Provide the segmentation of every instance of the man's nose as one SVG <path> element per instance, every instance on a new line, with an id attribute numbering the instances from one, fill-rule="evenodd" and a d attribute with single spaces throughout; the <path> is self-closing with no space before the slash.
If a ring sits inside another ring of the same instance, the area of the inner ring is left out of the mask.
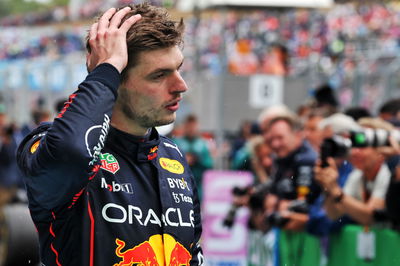
<path id="1" fill-rule="evenodd" d="M 176 93 L 182 93 L 187 91 L 188 89 L 188 88 L 185 81 L 184 80 L 181 75 L 180 72 L 176 71 L 173 76 L 173 81 L 171 84 L 171 92 Z"/>

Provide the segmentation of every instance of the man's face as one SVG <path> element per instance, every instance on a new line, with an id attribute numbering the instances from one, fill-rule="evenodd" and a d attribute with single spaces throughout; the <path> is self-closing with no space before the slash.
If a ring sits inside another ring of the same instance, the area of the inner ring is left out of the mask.
<path id="1" fill-rule="evenodd" d="M 190 121 L 185 124 L 185 128 L 184 129 L 185 131 L 185 135 L 190 138 L 193 138 L 197 136 L 199 131 L 198 130 L 198 122 L 196 121 Z"/>
<path id="2" fill-rule="evenodd" d="M 287 122 L 282 120 L 279 120 L 271 125 L 268 130 L 264 131 L 264 135 L 266 142 L 274 153 L 280 158 L 283 158 L 287 156 L 292 152 L 297 149 L 300 144 L 301 138 L 299 132 L 293 131 Z"/>
<path id="3" fill-rule="evenodd" d="M 158 50 L 142 52 L 138 57 L 138 64 L 129 70 L 127 80 L 120 85 L 119 94 L 116 106 L 117 113 L 123 115 L 122 119 L 127 122 L 133 131 L 142 132 L 152 127 L 159 126 L 171 123 L 175 120 L 176 112 L 179 107 L 179 102 L 182 98 L 181 94 L 187 90 L 186 84 L 180 75 L 179 70 L 183 62 L 183 56 L 179 48 L 175 46 L 173 47 L 160 49 Z"/>
<path id="4" fill-rule="evenodd" d="M 304 134 L 306 139 L 310 142 L 312 146 L 318 149 L 321 144 L 323 139 L 322 135 L 322 131 L 318 128 L 318 124 L 322 119 L 323 118 L 319 116 L 315 116 L 307 120 L 304 125 Z"/>
<path id="5" fill-rule="evenodd" d="M 374 165 L 375 165 L 379 158 L 379 154 L 374 147 L 365 147 L 363 148 L 351 148 L 349 159 L 350 163 L 355 167 L 363 171 Z"/>

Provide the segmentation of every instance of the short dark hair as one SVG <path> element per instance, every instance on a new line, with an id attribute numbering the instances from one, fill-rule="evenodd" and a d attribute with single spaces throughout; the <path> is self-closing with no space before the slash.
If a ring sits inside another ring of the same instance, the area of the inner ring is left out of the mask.
<path id="1" fill-rule="evenodd" d="M 392 115 L 396 115 L 399 111 L 400 113 L 400 98 L 396 98 L 396 99 L 389 100 L 382 105 L 379 109 L 379 113 L 389 113 Z"/>
<path id="2" fill-rule="evenodd" d="M 344 113 L 345 114 L 351 117 L 356 121 L 362 118 L 367 117 L 372 117 L 372 116 L 368 109 L 365 108 L 360 106 L 354 106 L 356 107 L 351 107 L 345 110 Z"/>
<path id="3" fill-rule="evenodd" d="M 185 119 L 185 123 L 194 123 L 198 121 L 198 120 L 197 116 L 193 114 L 189 114 Z"/>
<path id="4" fill-rule="evenodd" d="M 149 51 L 183 45 L 183 37 L 184 27 L 183 18 L 179 21 L 173 21 L 170 17 L 168 11 L 164 8 L 153 6 L 146 2 L 141 4 L 131 5 L 127 5 L 132 9 L 123 19 L 123 21 L 134 15 L 139 14 L 141 15 L 141 19 L 130 28 L 127 33 L 128 60 L 128 64 L 122 73 L 122 80 L 126 79 L 128 70 L 136 65 L 138 56 L 142 51 Z M 91 51 L 87 37 L 86 47 L 89 53 Z M 123 9 L 122 7 L 117 10 Z"/>

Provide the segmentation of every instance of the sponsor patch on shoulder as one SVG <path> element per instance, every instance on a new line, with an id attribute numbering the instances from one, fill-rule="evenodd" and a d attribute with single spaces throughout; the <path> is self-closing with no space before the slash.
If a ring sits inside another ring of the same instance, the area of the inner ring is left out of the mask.
<path id="1" fill-rule="evenodd" d="M 36 152 L 39 146 L 40 142 L 40 140 L 38 140 L 31 146 L 30 151 L 32 154 Z"/>
<path id="2" fill-rule="evenodd" d="M 162 168 L 172 173 L 176 174 L 180 174 L 184 173 L 184 168 L 182 164 L 179 161 L 171 159 L 165 158 L 161 158 L 160 157 L 159 162 Z"/>

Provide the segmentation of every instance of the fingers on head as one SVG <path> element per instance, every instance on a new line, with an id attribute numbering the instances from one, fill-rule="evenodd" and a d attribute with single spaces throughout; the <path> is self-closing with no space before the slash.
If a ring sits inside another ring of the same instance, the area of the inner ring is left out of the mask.
<path id="1" fill-rule="evenodd" d="M 99 28 L 101 31 L 105 30 L 108 26 L 110 22 L 110 20 L 116 12 L 116 9 L 114 8 L 110 8 L 102 15 L 98 22 L 99 24 Z"/>
<path id="2" fill-rule="evenodd" d="M 132 16 L 125 21 L 124 22 L 121 26 L 120 28 L 125 31 L 127 32 L 131 26 L 141 19 L 141 15 L 139 14 L 135 14 L 137 15 Z"/>
<path id="3" fill-rule="evenodd" d="M 113 15 L 110 21 L 110 27 L 117 28 L 120 26 L 122 20 L 131 10 L 131 8 L 129 6 L 121 9 Z"/>

